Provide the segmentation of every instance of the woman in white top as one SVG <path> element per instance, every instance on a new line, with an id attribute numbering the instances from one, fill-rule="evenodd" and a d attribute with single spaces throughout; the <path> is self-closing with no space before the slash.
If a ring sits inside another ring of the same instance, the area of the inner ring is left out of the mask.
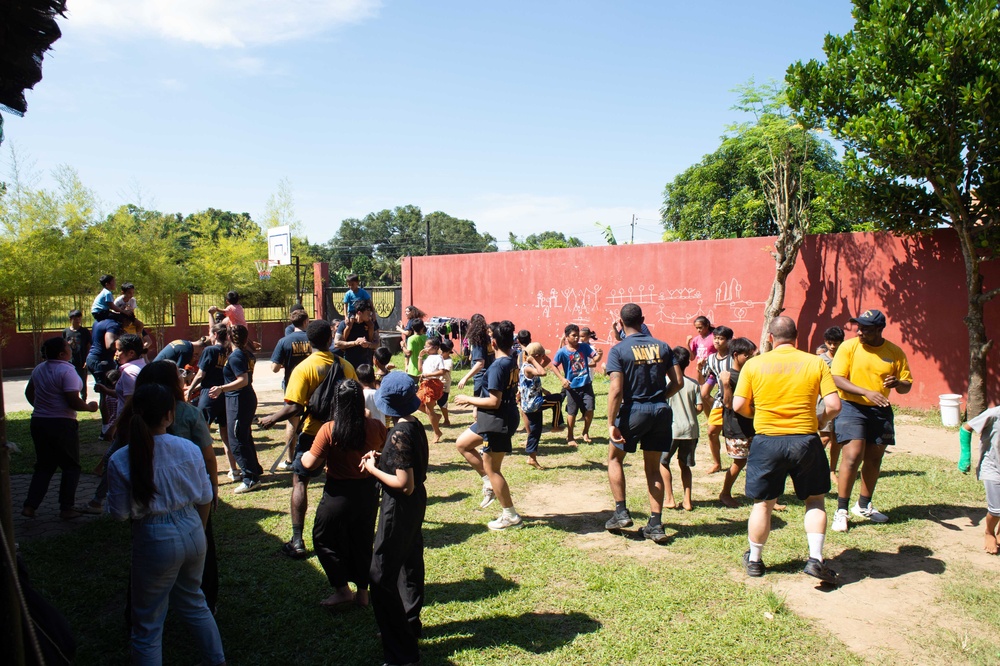
<path id="1" fill-rule="evenodd" d="M 119 520 L 132 519 L 132 663 L 159 665 L 162 660 L 162 641 L 163 625 L 168 606 L 172 606 L 192 629 L 206 663 L 215 666 L 225 663 L 220 634 L 200 587 L 206 552 L 205 523 L 214 496 L 201 451 L 193 442 L 165 433 L 173 420 L 176 402 L 171 391 L 153 383 L 138 388 L 132 398 L 132 416 L 126 429 L 128 445 L 111 456 L 108 467 L 109 483 L 108 510 Z"/>

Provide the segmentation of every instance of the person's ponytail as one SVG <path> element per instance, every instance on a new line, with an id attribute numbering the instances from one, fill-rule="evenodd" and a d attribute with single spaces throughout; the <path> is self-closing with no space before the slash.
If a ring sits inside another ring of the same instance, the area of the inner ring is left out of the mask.
<path id="1" fill-rule="evenodd" d="M 138 387 L 131 399 L 132 415 L 128 425 L 129 465 L 133 500 L 141 506 L 147 507 L 157 492 L 154 480 L 154 445 L 153 430 L 159 426 L 175 408 L 175 399 L 172 392 L 159 384 L 148 384 Z"/>

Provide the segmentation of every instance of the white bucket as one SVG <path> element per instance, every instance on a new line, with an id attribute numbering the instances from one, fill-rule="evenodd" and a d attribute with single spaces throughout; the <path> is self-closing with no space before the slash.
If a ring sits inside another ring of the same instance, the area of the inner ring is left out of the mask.
<path id="1" fill-rule="evenodd" d="M 943 394 L 939 396 L 939 401 L 942 423 L 945 426 L 949 426 L 954 427 L 960 425 L 961 419 L 961 405 L 962 395 L 958 394 Z"/>

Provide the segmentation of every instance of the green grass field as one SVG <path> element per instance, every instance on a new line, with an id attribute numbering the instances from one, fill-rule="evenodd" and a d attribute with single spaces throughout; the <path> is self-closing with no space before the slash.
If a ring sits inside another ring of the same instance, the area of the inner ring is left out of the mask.
<path id="1" fill-rule="evenodd" d="M 739 559 L 746 546 L 747 502 L 737 509 L 724 509 L 695 482 L 695 512 L 666 511 L 663 520 L 672 539 L 666 547 L 604 533 L 602 524 L 613 506 L 605 475 L 607 379 L 596 378 L 598 401 L 591 444 L 568 450 L 564 434 L 545 434 L 539 458 L 548 469 L 533 470 L 515 453 L 503 465 L 517 506 L 527 522 L 522 529 L 492 534 L 485 525 L 500 509 L 478 509 L 480 481 L 454 451 L 454 438 L 470 422 L 470 413 L 454 413 L 446 441 L 432 448 L 425 534 L 427 579 L 423 650 L 425 664 L 866 664 L 829 630 L 793 612 L 769 584 L 748 584 Z M 381 664 L 381 651 L 372 612 L 359 610 L 333 616 L 317 605 L 331 591 L 316 558 L 293 562 L 277 552 L 290 533 L 288 513 L 289 476 L 266 477 L 262 491 L 236 497 L 226 485 L 214 521 L 222 588 L 218 621 L 231 664 Z M 128 641 L 121 621 L 129 556 L 127 526 L 102 518 L 66 536 L 20 544 L 36 586 L 67 615 L 79 642 L 78 664 L 126 663 Z M 828 537 L 828 557 L 850 561 L 896 552 L 902 544 L 923 542 L 929 513 L 955 515 L 983 504 L 981 487 L 941 458 L 890 455 L 886 460 L 878 505 L 894 518 L 886 526 L 865 526 Z M 964 640 L 948 632 L 926 637 L 935 654 L 954 663 L 991 663 L 999 657 L 986 635 L 1000 624 L 992 599 L 994 569 L 944 569 L 942 606 L 982 628 L 982 639 Z M 764 555 L 770 571 L 764 582 L 783 581 L 812 588 L 812 580 L 799 573 L 806 557 L 801 504 L 788 495 L 788 511 L 775 515 L 774 529 Z M 165 664 L 197 663 L 185 627 L 170 617 L 165 644 Z M 638 523 L 648 512 L 639 456 L 628 457 L 629 504 Z M 9 417 L 9 436 L 26 450 L 14 462 L 15 472 L 29 472 L 32 459 L 26 413 Z M 278 455 L 280 430 L 260 433 L 261 459 L 265 466 Z M 600 509 L 558 512 L 558 504 L 577 505 L 578 495 L 604 495 Z M 523 500 L 548 488 L 557 508 L 542 515 Z M 311 484 L 308 535 L 322 483 Z M 696 477 L 704 474 L 708 447 L 700 447 Z M 92 418 L 83 429 L 85 442 L 96 438 Z M 84 469 L 102 451 L 88 446 Z M 840 567 L 849 583 L 859 576 Z"/>

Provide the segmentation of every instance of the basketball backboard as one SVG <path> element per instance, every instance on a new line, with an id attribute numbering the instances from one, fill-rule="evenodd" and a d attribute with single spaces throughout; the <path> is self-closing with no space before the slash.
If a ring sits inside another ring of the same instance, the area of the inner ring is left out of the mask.
<path id="1" fill-rule="evenodd" d="M 291 234 L 289 226 L 281 226 L 268 229 L 268 259 L 273 263 L 277 265 L 287 265 L 291 264 Z"/>

